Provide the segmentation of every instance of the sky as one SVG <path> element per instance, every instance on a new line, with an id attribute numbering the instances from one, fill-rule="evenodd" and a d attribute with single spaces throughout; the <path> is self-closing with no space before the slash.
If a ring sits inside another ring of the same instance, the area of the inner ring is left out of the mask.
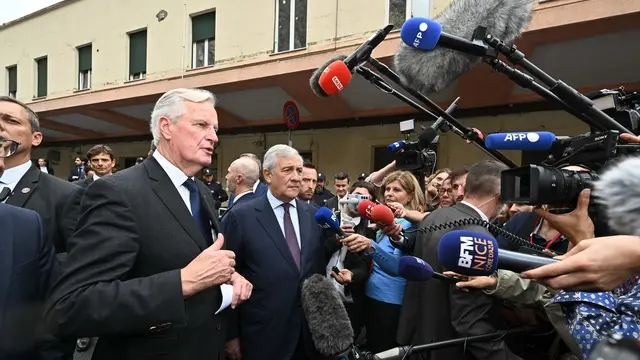
<path id="1" fill-rule="evenodd" d="M 62 0 L 0 0 L 0 24 L 8 22 L 32 13 L 61 1 Z"/>

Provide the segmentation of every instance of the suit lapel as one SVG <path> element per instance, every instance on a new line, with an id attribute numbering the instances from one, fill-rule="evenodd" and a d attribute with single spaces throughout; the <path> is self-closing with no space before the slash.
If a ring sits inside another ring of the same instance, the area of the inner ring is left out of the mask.
<path id="1" fill-rule="evenodd" d="M 6 202 L 7 204 L 19 207 L 24 207 L 27 201 L 30 197 L 35 191 L 38 186 L 39 178 L 42 173 L 38 168 L 32 166 L 18 182 L 15 187 L 12 194 Z"/>
<path id="2" fill-rule="evenodd" d="M 305 270 L 307 262 L 307 258 L 312 255 L 309 251 L 304 250 L 309 248 L 308 243 L 309 237 L 309 233 L 311 228 L 310 217 L 308 213 L 308 208 L 303 202 L 296 199 L 296 206 L 298 213 L 298 217 L 300 233 L 301 264 L 301 274 L 306 273 Z"/>
<path id="3" fill-rule="evenodd" d="M 157 161 L 153 157 L 149 157 L 143 163 L 147 169 L 150 179 L 155 180 L 152 184 L 152 188 L 158 197 L 201 250 L 204 250 L 207 246 L 206 242 L 194 219 L 190 213 L 179 193 L 166 173 Z"/>
<path id="4" fill-rule="evenodd" d="M 213 241 L 216 242 L 216 237 L 220 232 L 219 224 L 211 203 L 208 196 L 204 195 L 208 193 L 211 194 L 210 190 L 204 184 L 199 181 L 196 181 L 204 207 L 209 219 L 210 219 L 210 223 L 212 228 L 215 232 L 215 236 L 213 236 Z"/>
<path id="5" fill-rule="evenodd" d="M 9 207 L 0 203 L 0 227 L 4 236 L 0 236 L 0 328 L 2 328 L 4 313 L 6 306 L 8 292 L 12 275 L 13 261 L 14 230 L 7 210 Z"/>
<path id="6" fill-rule="evenodd" d="M 274 210 L 272 209 L 267 196 L 264 196 L 256 207 L 258 221 L 264 229 L 269 238 L 271 239 L 287 263 L 297 272 L 298 270 L 285 239 L 281 228 L 277 219 L 276 218 Z"/>

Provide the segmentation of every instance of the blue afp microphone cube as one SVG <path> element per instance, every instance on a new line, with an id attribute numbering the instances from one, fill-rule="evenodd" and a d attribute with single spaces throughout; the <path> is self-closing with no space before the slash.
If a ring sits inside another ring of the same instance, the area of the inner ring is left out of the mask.
<path id="1" fill-rule="evenodd" d="M 517 150 L 540 151 L 550 150 L 553 144 L 557 139 L 553 133 L 549 132 L 512 132 L 508 133 L 499 133 L 489 134 L 485 139 L 485 145 L 488 149 L 495 150 Z"/>
<path id="2" fill-rule="evenodd" d="M 403 25 L 400 32 L 402 41 L 409 46 L 423 50 L 433 50 L 438 43 L 442 30 L 442 25 L 436 21 L 427 18 L 415 17 L 407 20 Z"/>
<path id="3" fill-rule="evenodd" d="M 486 276 L 495 272 L 498 267 L 498 245 L 496 240 L 490 235 L 464 230 L 455 230 L 445 234 L 441 239 L 438 246 L 438 259 L 443 266 L 447 269 L 463 275 L 472 276 Z"/>

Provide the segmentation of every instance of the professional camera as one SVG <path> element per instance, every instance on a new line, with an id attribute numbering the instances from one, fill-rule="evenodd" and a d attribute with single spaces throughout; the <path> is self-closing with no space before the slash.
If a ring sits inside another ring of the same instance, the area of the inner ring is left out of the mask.
<path id="1" fill-rule="evenodd" d="M 433 150 L 429 149 L 429 144 L 435 139 L 428 136 L 419 135 L 418 140 L 409 140 L 408 135 L 414 131 L 414 120 L 407 120 L 400 123 L 400 130 L 405 136 L 405 140 L 399 141 L 387 146 L 387 149 L 395 153 L 396 169 L 401 170 L 410 171 L 414 172 L 419 171 L 428 174 L 432 173 L 436 164 L 436 154 Z"/>
<path id="2" fill-rule="evenodd" d="M 623 126 L 638 135 L 640 130 L 640 93 L 634 92 L 629 94 L 625 93 L 624 88 L 612 90 L 600 90 L 585 95 L 592 100 L 595 106 L 601 110 Z"/>

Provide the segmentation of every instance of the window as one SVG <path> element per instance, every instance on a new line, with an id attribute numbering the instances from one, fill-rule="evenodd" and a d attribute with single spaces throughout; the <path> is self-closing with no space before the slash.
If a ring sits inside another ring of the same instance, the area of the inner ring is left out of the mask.
<path id="1" fill-rule="evenodd" d="M 411 17 L 424 17 L 429 18 L 431 11 L 431 0 L 387 0 L 387 14 L 385 24 L 394 24 L 394 30 L 400 30 L 404 22 Z"/>
<path id="2" fill-rule="evenodd" d="M 78 68 L 79 72 L 78 83 L 78 89 L 81 90 L 90 89 L 91 87 L 92 58 L 92 45 L 86 45 L 78 48 Z"/>
<path id="3" fill-rule="evenodd" d="M 129 34 L 130 47 L 129 60 L 129 80 L 143 79 L 146 77 L 147 65 L 147 29 Z"/>
<path id="4" fill-rule="evenodd" d="M 307 0 L 276 0 L 275 39 L 275 51 L 278 52 L 305 48 L 307 40 Z"/>
<path id="5" fill-rule="evenodd" d="M 6 68 L 7 72 L 8 84 L 8 96 L 14 98 L 18 97 L 17 96 L 17 66 L 15 65 Z"/>
<path id="6" fill-rule="evenodd" d="M 44 57 L 36 60 L 36 71 L 37 71 L 36 75 L 37 81 L 36 98 L 46 97 L 47 95 L 48 68 L 48 57 Z"/>
<path id="7" fill-rule="evenodd" d="M 192 39 L 193 45 L 192 68 L 197 68 L 214 65 L 215 57 L 215 31 L 216 21 L 215 12 L 208 13 L 192 17 Z"/>

